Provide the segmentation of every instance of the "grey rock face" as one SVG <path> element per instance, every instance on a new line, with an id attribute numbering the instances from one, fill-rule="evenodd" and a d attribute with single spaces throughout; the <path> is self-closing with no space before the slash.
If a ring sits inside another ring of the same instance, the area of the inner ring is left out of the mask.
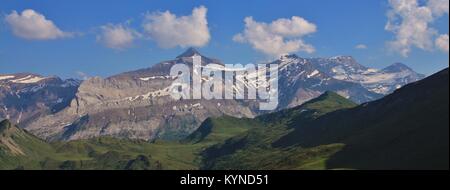
<path id="1" fill-rule="evenodd" d="M 76 94 L 69 106 L 57 113 L 38 118 L 32 123 L 27 125 L 27 129 L 41 137 L 51 140 L 69 140 L 90 138 L 100 136 L 109 136 L 152 140 L 156 138 L 171 139 L 176 139 L 184 137 L 196 129 L 206 118 L 224 115 L 230 115 L 238 117 L 254 117 L 254 112 L 248 107 L 235 100 L 174 100 L 169 93 L 169 87 L 174 79 L 168 75 L 172 65 L 177 64 L 192 65 L 192 57 L 186 57 L 198 52 L 188 52 L 173 60 L 160 63 L 150 68 L 124 73 L 104 79 L 96 77 L 86 80 L 80 85 Z M 217 64 L 221 63 L 209 58 L 203 57 L 202 64 L 212 61 Z"/>

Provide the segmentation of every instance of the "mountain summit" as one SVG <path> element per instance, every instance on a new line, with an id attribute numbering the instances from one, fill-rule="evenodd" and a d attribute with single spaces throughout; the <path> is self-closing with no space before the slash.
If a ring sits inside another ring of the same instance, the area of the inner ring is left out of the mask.
<path id="1" fill-rule="evenodd" d="M 397 62 L 397 63 L 392 64 L 384 68 L 383 71 L 392 73 L 406 71 L 414 71 L 411 68 L 406 65 L 402 63 Z"/>
<path id="2" fill-rule="evenodd" d="M 184 52 L 175 58 L 190 57 L 191 57 L 195 55 L 204 56 L 202 55 L 201 55 L 199 51 L 196 49 L 192 47 L 189 48 Z"/>
<path id="3" fill-rule="evenodd" d="M 202 54 L 196 49 L 192 47 L 190 47 L 184 52 L 178 56 L 177 55 L 176 59 L 181 60 L 189 65 L 190 65 L 192 61 L 191 57 L 196 55 L 199 56 L 201 56 L 202 61 L 202 65 L 210 64 L 211 63 L 223 65 L 223 64 L 220 60 L 212 58 L 205 56 Z"/>

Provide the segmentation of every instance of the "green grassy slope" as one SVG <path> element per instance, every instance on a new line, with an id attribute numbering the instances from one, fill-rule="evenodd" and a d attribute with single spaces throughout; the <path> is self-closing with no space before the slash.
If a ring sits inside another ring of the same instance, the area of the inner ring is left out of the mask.
<path id="1" fill-rule="evenodd" d="M 222 116 L 224 117 L 213 118 L 209 118 L 205 120 L 199 128 L 186 138 L 183 142 L 192 143 L 207 143 L 211 142 L 215 143 L 220 142 L 237 135 L 243 133 L 256 126 L 261 126 L 263 124 L 251 119 L 243 118 L 236 118 L 228 116 Z"/>
<path id="2" fill-rule="evenodd" d="M 200 146 L 196 145 L 182 145 L 178 143 L 164 142 L 159 142 L 151 143 L 134 140 L 124 140 L 105 137 L 95 139 L 53 143 L 48 143 L 39 139 L 23 130 L 11 124 L 7 119 L 0 123 L 0 169 L 197 169 L 195 162 L 196 156 L 194 153 L 199 151 Z"/>
<path id="3" fill-rule="evenodd" d="M 207 144 L 198 143 L 196 144 L 183 144 L 176 142 L 161 142 L 159 141 L 151 143 L 142 141 L 110 138 L 105 137 L 87 140 L 81 140 L 66 142 L 49 143 L 42 141 L 35 137 L 14 126 L 14 130 L 20 131 L 20 134 L 14 134 L 12 138 L 14 141 L 14 148 L 9 142 L 5 143 L 4 136 L 1 136 L 0 147 L 0 169 L 74 169 L 78 170 L 91 169 L 153 169 L 198 169 L 198 154 Z"/>
<path id="4" fill-rule="evenodd" d="M 18 169 L 21 167 L 34 168 L 38 168 L 38 163 L 35 162 L 35 160 L 40 160 L 45 159 L 46 156 L 53 156 L 54 152 L 52 146 L 27 132 L 12 125 L 8 120 L 3 120 L 5 121 L 0 122 L 0 169 Z"/>
<path id="5" fill-rule="evenodd" d="M 312 148 L 288 147 L 277 148 L 271 145 L 282 137 L 288 134 L 296 128 L 310 123 L 322 115 L 336 110 L 350 108 L 356 106 L 356 104 L 332 92 L 327 92 L 317 98 L 297 107 L 279 112 L 261 116 L 252 121 L 254 123 L 259 123 L 259 126 L 255 125 L 248 131 L 239 135 L 229 139 L 222 143 L 217 144 L 206 149 L 203 153 L 202 169 L 207 169 L 325 169 L 325 159 L 333 154 L 342 148 L 342 144 L 329 144 Z M 222 126 L 214 126 L 219 129 Z"/>
<path id="6" fill-rule="evenodd" d="M 343 150 L 332 156 L 327 162 L 327 168 L 383 169 L 448 169 L 449 147 L 449 99 L 449 87 L 448 68 L 421 81 L 410 84 L 377 101 L 362 105 L 352 109 L 336 112 L 323 116 L 311 124 L 315 127 L 300 128 L 279 140 L 275 144 L 282 147 L 296 145 L 304 147 L 312 147 L 324 144 L 339 143 L 347 144 Z"/>
<path id="7" fill-rule="evenodd" d="M 325 94 L 318 98 L 299 107 L 260 117 L 256 120 L 264 121 L 266 127 L 254 128 L 244 134 L 229 139 L 224 143 L 213 146 L 204 151 L 203 168 L 208 169 L 448 169 L 448 158 L 449 142 L 448 138 L 449 112 L 448 68 L 421 81 L 408 85 L 377 101 L 351 108 L 352 104 L 332 93 Z M 349 109 L 342 109 L 338 107 L 345 107 Z"/>
<path id="8" fill-rule="evenodd" d="M 350 115 L 364 117 L 372 122 L 367 125 L 366 121 L 356 120 L 351 123 L 336 123 L 343 118 L 338 115 L 333 118 L 326 118 L 325 122 L 333 122 L 338 126 L 342 126 L 354 131 L 352 136 L 341 142 L 348 144 L 342 151 L 330 158 L 327 164 L 330 167 L 350 167 L 358 169 L 367 169 L 371 168 L 384 169 L 449 169 L 449 83 L 448 68 L 422 81 L 408 85 L 394 93 L 381 100 L 359 108 L 348 113 L 346 119 L 350 119 Z M 365 127 L 360 131 L 356 130 L 362 126 Z"/>
<path id="9" fill-rule="evenodd" d="M 200 138 L 196 136 L 207 128 L 206 124 L 201 127 L 188 139 L 183 142 L 165 141 L 148 142 L 139 140 L 121 139 L 106 137 L 97 138 L 86 140 L 78 140 L 66 142 L 56 142 L 50 143 L 43 141 L 21 129 L 12 125 L 9 121 L 5 120 L 0 123 L 0 169 L 197 169 L 200 162 L 200 152 L 207 147 L 243 132 L 250 128 L 241 121 L 251 121 L 248 119 L 240 119 L 228 117 L 208 120 L 215 124 L 219 124 L 225 127 L 213 128 L 206 134 Z"/>

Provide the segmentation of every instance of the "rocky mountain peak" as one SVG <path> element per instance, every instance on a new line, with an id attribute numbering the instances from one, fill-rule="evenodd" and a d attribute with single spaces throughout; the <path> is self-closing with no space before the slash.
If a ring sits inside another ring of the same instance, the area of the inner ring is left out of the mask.
<path id="1" fill-rule="evenodd" d="M 191 57 L 195 55 L 198 55 L 204 57 L 198 50 L 192 47 L 189 48 L 184 52 L 175 58 Z"/>
<path id="2" fill-rule="evenodd" d="M 397 63 L 392 64 L 383 69 L 383 71 L 388 72 L 395 72 L 408 71 L 412 71 L 412 69 L 404 64 L 402 63 L 397 62 Z"/>
<path id="3" fill-rule="evenodd" d="M 175 58 L 178 60 L 183 60 L 181 61 L 189 65 L 192 64 L 192 59 L 191 57 L 195 55 L 201 56 L 202 62 L 202 64 L 206 64 L 213 63 L 223 65 L 223 64 L 220 60 L 212 58 L 207 57 L 202 54 L 196 49 L 192 47 L 190 48 L 189 48 L 184 52 Z"/>
<path id="4" fill-rule="evenodd" d="M 287 59 L 298 59 L 299 57 L 295 54 L 285 54 L 287 55 L 283 55 L 279 58 L 282 60 Z"/>

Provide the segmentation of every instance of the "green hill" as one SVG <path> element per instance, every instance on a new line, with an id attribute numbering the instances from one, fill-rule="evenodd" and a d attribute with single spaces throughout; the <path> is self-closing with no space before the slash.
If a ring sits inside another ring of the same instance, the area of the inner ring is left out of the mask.
<path id="1" fill-rule="evenodd" d="M 244 134 L 228 139 L 224 143 L 213 146 L 205 150 L 202 168 L 207 169 L 448 169 L 448 141 L 449 109 L 448 68 L 419 82 L 410 84 L 379 100 L 351 108 L 353 104 L 333 93 L 328 93 L 299 107 L 272 114 L 261 116 L 256 119 L 265 123 L 266 127 L 255 127 Z"/>
<path id="2" fill-rule="evenodd" d="M 86 169 L 184 169 L 197 169 L 196 161 L 198 152 L 203 148 L 204 144 L 182 144 L 175 142 L 158 142 L 150 143 L 145 141 L 120 139 L 105 137 L 87 140 L 81 140 L 65 142 L 48 143 L 11 124 L 7 119 L 0 123 L 0 169 L 77 169 L 81 170 Z"/>
<path id="3" fill-rule="evenodd" d="M 323 157 L 327 157 L 334 153 L 343 146 L 339 144 L 326 145 L 307 149 L 297 147 L 275 148 L 272 144 L 298 127 L 309 124 L 317 118 L 327 113 L 338 110 L 350 108 L 357 105 L 333 92 L 326 92 L 317 98 L 297 107 L 258 117 L 252 122 L 260 125 L 252 125 L 248 131 L 206 149 L 203 153 L 202 169 L 207 169 L 324 169 Z M 216 128 L 220 128 L 220 123 L 216 123 Z"/>
<path id="4" fill-rule="evenodd" d="M 257 121 L 251 119 L 243 118 L 236 118 L 228 116 L 222 116 L 224 117 L 213 118 L 209 118 L 205 120 L 199 128 L 186 138 L 183 142 L 196 143 L 206 143 L 211 142 L 215 143 L 220 142 L 237 135 L 243 133 L 247 131 L 253 127 L 263 125 Z"/>
<path id="5" fill-rule="evenodd" d="M 23 130 L 18 128 L 11 124 L 8 120 L 3 120 L 5 121 L 0 122 L 0 169 L 13 169 L 26 166 L 27 167 L 34 168 L 38 165 L 34 160 L 41 160 L 48 156 L 53 155 L 54 151 L 51 145 L 45 142 Z"/>
<path id="6" fill-rule="evenodd" d="M 119 170 L 128 169 L 136 170 L 141 169 L 197 169 L 200 161 L 200 152 L 210 146 L 250 129 L 244 125 L 235 125 L 242 124 L 242 121 L 251 121 L 248 119 L 243 119 L 227 118 L 226 122 L 223 118 L 209 119 L 209 120 L 224 127 L 217 128 L 213 128 L 203 136 L 197 134 L 202 134 L 207 129 L 207 125 L 203 125 L 191 137 L 193 138 L 182 142 L 158 141 L 152 142 L 148 142 L 140 140 L 124 139 L 120 139 L 105 137 L 84 140 L 80 140 L 65 142 L 58 142 L 48 143 L 11 124 L 7 119 L 0 123 L 0 169 L 74 169 L 78 170 L 91 169 L 115 169 Z"/>

